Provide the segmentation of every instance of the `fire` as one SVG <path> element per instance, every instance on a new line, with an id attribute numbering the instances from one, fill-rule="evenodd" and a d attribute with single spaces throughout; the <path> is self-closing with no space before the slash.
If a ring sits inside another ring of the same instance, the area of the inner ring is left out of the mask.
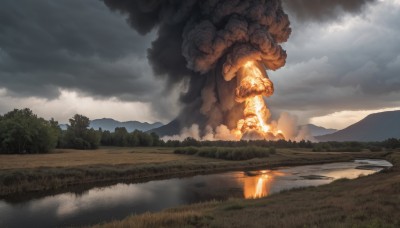
<path id="1" fill-rule="evenodd" d="M 260 64 L 252 61 L 249 61 L 243 65 L 238 80 L 239 84 L 236 90 L 236 101 L 244 104 L 245 107 L 243 113 L 244 118 L 239 120 L 236 127 L 233 132 L 238 138 L 261 139 L 285 139 L 282 131 L 267 124 L 268 120 L 270 117 L 270 113 L 264 101 L 263 96 L 267 97 L 272 95 L 274 91 L 273 85 L 266 75 L 265 71 Z"/>

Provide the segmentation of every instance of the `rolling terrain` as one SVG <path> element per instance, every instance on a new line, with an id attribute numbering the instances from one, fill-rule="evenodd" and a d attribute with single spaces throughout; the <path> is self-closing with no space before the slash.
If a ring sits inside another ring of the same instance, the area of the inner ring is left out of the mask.
<path id="1" fill-rule="evenodd" d="M 400 138 L 400 110 L 398 111 L 391 111 L 371 114 L 366 117 L 360 121 L 342 130 L 340 130 L 334 133 L 315 137 L 320 141 L 381 141 L 385 140 L 389 138 Z"/>

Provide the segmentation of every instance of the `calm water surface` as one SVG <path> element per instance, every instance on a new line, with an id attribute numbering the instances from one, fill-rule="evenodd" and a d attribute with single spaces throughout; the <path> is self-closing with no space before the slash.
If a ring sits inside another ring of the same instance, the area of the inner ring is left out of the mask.
<path id="1" fill-rule="evenodd" d="M 106 187 L 94 188 L 79 194 L 72 192 L 46 196 L 15 203 L 5 200 L 0 200 L 0 227 L 54 227 L 86 225 L 123 218 L 129 215 L 142 213 L 148 211 L 158 211 L 170 207 L 215 199 L 224 200 L 230 197 L 253 198 L 265 197 L 271 194 L 298 187 L 315 186 L 329 183 L 336 179 L 345 178 L 353 179 L 363 175 L 369 175 L 391 166 L 389 162 L 382 160 L 363 160 L 349 162 L 281 168 L 272 170 L 260 170 L 241 172 L 228 172 L 217 174 L 201 175 L 179 179 L 175 178 L 164 180 L 150 181 L 145 183 L 131 184 L 118 184 Z"/>

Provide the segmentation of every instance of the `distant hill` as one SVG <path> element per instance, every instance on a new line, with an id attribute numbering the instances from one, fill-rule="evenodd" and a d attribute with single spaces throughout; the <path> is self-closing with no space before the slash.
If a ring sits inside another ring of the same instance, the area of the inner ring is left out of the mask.
<path id="1" fill-rule="evenodd" d="M 151 124 L 146 122 L 132 121 L 121 122 L 110 118 L 105 118 L 101 119 L 96 119 L 91 121 L 90 126 L 92 128 L 97 129 L 102 128 L 102 130 L 114 131 L 116 127 L 125 127 L 129 133 L 135 130 L 146 131 L 151 130 L 149 129 L 157 128 L 161 126 L 163 126 L 163 124 L 159 122 L 153 123 Z"/>
<path id="2" fill-rule="evenodd" d="M 320 141 L 382 141 L 388 138 L 400 138 L 400 110 L 396 111 L 393 111 L 377 113 L 369 115 L 360 121 L 342 130 L 340 130 L 334 133 L 316 137 Z"/>
<path id="3" fill-rule="evenodd" d="M 103 130 L 107 130 L 112 132 L 114 131 L 116 127 L 125 127 L 129 133 L 135 130 L 145 131 L 162 126 L 163 126 L 163 124 L 159 122 L 153 123 L 151 124 L 146 122 L 132 121 L 121 122 L 110 118 L 104 118 L 102 119 L 96 119 L 91 121 L 89 127 L 97 130 L 100 128 Z M 60 124 L 61 129 L 65 130 L 66 128 L 67 130 L 67 124 Z"/>
<path id="4" fill-rule="evenodd" d="M 307 128 L 310 132 L 312 136 L 319 136 L 333 133 L 337 131 L 337 129 L 328 129 L 323 127 L 317 126 L 313 124 L 306 124 L 299 127 L 307 127 Z"/>
<path id="5" fill-rule="evenodd" d="M 157 128 L 154 128 L 146 132 L 150 133 L 154 132 L 155 133 L 161 137 L 169 135 L 176 135 L 180 134 L 181 128 L 181 126 L 178 120 L 176 119 L 167 124 Z"/>

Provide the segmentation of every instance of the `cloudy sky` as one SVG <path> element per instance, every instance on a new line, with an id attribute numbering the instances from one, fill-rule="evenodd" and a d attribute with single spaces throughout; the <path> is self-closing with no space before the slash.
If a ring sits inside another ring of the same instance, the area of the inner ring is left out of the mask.
<path id="1" fill-rule="evenodd" d="M 75 113 L 83 114 L 92 119 L 106 117 L 119 120 L 160 121 L 167 123 L 179 113 L 178 96 L 185 86 L 178 84 L 169 88 L 162 77 L 154 75 L 146 57 L 148 49 L 155 36 L 155 31 L 143 36 L 132 30 L 126 22 L 126 16 L 110 11 L 100 0 L 43 0 L 39 1 L 25 0 L 2 0 L 0 10 L 0 115 L 16 108 L 28 107 L 40 116 L 47 118 L 53 117 L 64 124 Z M 266 101 L 274 113 L 287 112 L 298 116 L 301 123 L 309 122 L 327 127 L 343 128 L 372 112 L 400 109 L 400 0 L 363 1 L 359 0 L 326 1 L 316 0 L 288 0 L 283 4 L 292 24 L 292 35 L 284 46 L 288 55 L 286 66 L 275 72 L 268 73 L 275 86 L 275 94 Z"/>

